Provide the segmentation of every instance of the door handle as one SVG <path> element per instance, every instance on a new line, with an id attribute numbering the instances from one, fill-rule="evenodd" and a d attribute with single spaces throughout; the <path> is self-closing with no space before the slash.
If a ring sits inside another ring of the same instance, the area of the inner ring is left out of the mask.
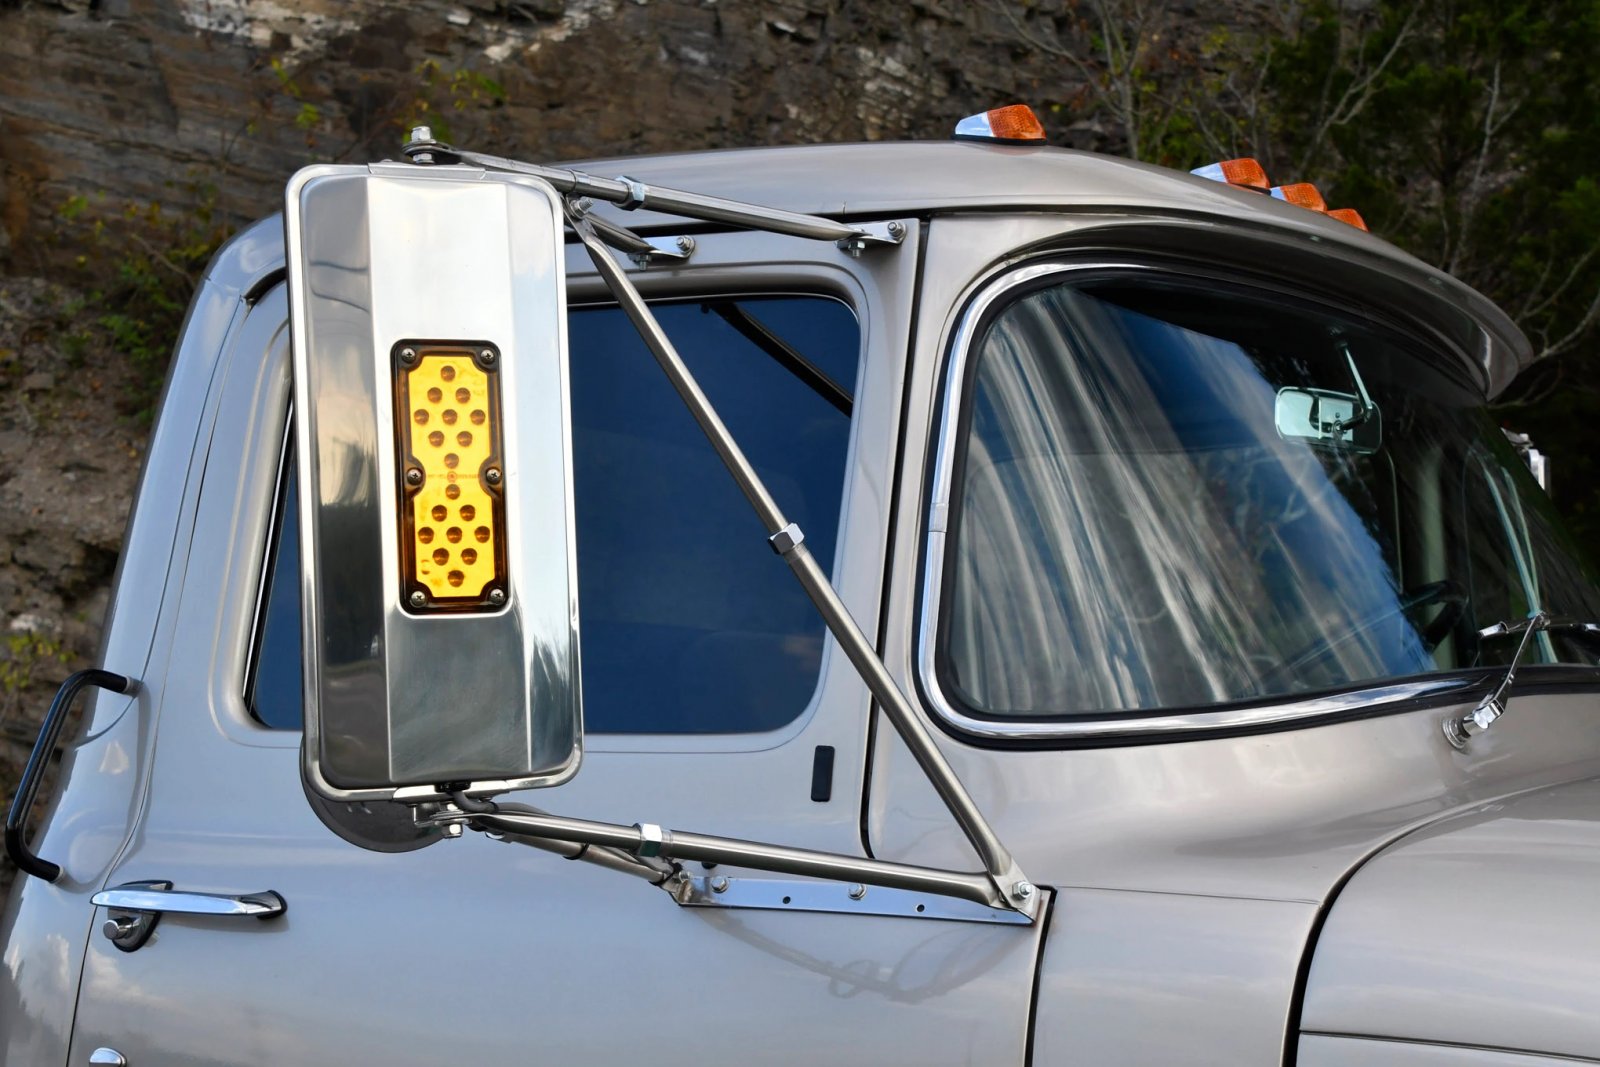
<path id="1" fill-rule="evenodd" d="M 251 918 L 269 920 L 284 914 L 287 906 L 283 897 L 275 891 L 233 895 L 174 891 L 170 882 L 155 881 L 129 883 L 96 893 L 91 899 L 94 905 L 109 908 L 109 914 L 101 930 L 120 950 L 132 952 L 142 946 L 149 938 L 162 914 L 167 913 L 206 916 Z"/>
<path id="2" fill-rule="evenodd" d="M 86 687 L 97 687 L 121 694 L 132 693 L 137 684 L 125 677 L 104 670 L 90 669 L 74 673 L 62 684 L 48 710 L 5 820 L 4 837 L 6 852 L 20 870 L 53 883 L 61 876 L 61 867 L 34 854 L 26 842 L 25 823 L 36 797 L 44 771 L 54 751 L 67 717 L 66 713 L 77 694 Z"/>

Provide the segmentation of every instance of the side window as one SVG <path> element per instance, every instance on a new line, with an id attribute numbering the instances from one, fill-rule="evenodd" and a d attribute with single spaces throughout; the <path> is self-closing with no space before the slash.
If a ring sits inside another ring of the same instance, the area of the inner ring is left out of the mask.
<path id="1" fill-rule="evenodd" d="M 569 313 L 576 511 L 585 725 L 591 732 L 682 734 L 761 732 L 789 723 L 807 706 L 818 680 L 824 628 L 798 585 L 766 547 L 764 530 L 620 309 L 578 308 Z M 852 310 L 837 300 L 821 297 L 752 297 L 656 305 L 652 309 L 785 512 L 806 531 L 807 543 L 823 568 L 832 567 L 861 334 Z M 258 628 L 258 654 L 247 697 L 254 716 L 269 728 L 296 729 L 302 724 L 296 497 L 291 486 L 282 506 Z"/>

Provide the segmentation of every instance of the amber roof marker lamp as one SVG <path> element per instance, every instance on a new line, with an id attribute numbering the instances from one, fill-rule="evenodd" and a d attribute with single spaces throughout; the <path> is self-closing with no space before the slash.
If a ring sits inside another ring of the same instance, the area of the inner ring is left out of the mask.
<path id="1" fill-rule="evenodd" d="M 1047 142 L 1044 128 L 1032 108 L 1024 104 L 1014 104 L 971 115 L 959 121 L 953 133 L 953 139 L 959 140 L 1018 146 L 1042 146 Z"/>

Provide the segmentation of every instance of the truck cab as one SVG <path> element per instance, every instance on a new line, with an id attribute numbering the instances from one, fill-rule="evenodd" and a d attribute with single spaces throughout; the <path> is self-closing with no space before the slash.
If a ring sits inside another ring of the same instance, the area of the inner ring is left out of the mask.
<path id="1" fill-rule="evenodd" d="M 543 274 L 500 232 L 456 232 L 422 206 L 360 226 L 297 217 L 264 219 L 219 252 L 193 302 L 161 407 L 108 615 L 100 667 L 129 685 L 92 694 L 52 798 L 16 837 L 55 877 L 19 876 L 0 927 L 0 1064 L 697 1063 L 728 1056 L 768 1063 L 1504 1065 L 1600 1060 L 1600 583 L 1487 408 L 1531 357 L 1517 326 L 1479 294 L 1356 227 L 1244 186 L 1084 153 L 983 140 L 731 151 L 574 164 L 621 201 L 581 204 L 561 186 Z M 295 344 L 336 335 L 352 269 L 330 249 L 365 243 L 361 270 L 394 279 L 393 315 L 460 307 L 537 274 L 563 301 L 506 327 L 394 325 L 376 355 L 413 376 L 402 400 L 324 371 L 311 393 Z M 451 615 L 452 577 L 497 552 L 554 594 L 554 652 L 522 662 L 455 624 L 506 608 L 506 589 Z M 481 470 L 522 480 L 492 528 L 454 498 L 405 510 L 406 447 L 468 448 L 474 426 L 505 434 Z M 504 724 L 496 678 L 516 667 L 540 706 L 582 706 L 499 768 L 461 739 Z M 384 723 L 390 755 L 416 730 L 415 760 L 471 768 L 453 788 L 438 771 L 372 791 L 344 719 L 406 704 Z M 818 239 L 660 209 L 650 191 L 672 189 L 856 228 L 871 239 Z M 482 422 L 475 392 L 423 402 L 425 361 L 484 380 L 543 337 L 563 361 L 504 385 Z M 339 464 L 336 388 L 410 435 L 367 468 Z M 363 182 L 476 181 L 495 166 L 440 148 L 354 175 Z M 789 525 L 776 531 L 748 506 L 703 415 L 712 410 Z M 360 589 L 390 588 L 386 637 L 359 640 Z M 379 501 L 389 541 L 342 540 L 362 499 Z M 657 366 L 662 344 L 679 354 L 706 408 Z M 800 532 L 828 596 L 789 573 Z M 616 273 L 644 302 L 661 342 L 617 288 Z M 388 690 L 353 668 L 382 653 Z"/>

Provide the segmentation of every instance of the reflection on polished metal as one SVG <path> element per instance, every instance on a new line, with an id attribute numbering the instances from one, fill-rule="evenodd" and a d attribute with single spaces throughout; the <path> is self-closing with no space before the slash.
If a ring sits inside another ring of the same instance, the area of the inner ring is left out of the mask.
<path id="1" fill-rule="evenodd" d="M 1464 715 L 1449 717 L 1443 724 L 1444 734 L 1451 745 L 1458 750 L 1465 750 L 1471 738 L 1484 732 L 1505 712 L 1509 691 L 1515 679 L 1518 667 L 1534 634 L 1550 628 L 1551 616 L 1543 611 L 1538 611 L 1523 624 L 1498 623 L 1479 631 L 1479 639 L 1514 632 L 1520 626 L 1524 632 L 1508 668 L 1496 688 L 1484 697 L 1472 711 Z"/>
<path id="2" fill-rule="evenodd" d="M 1026 924 L 1029 920 L 1025 914 L 943 895 L 892 888 L 876 888 L 869 894 L 865 885 L 833 882 L 776 880 L 771 879 L 691 877 L 689 891 L 680 902 L 687 907 L 823 912 L 843 914 L 865 914 L 919 919 L 1006 924 Z"/>
<path id="3" fill-rule="evenodd" d="M 1038 910 L 1037 898 L 1017 896 L 1016 887 L 1027 880 L 949 764 L 928 731 L 804 543 L 798 527 L 789 522 L 627 276 L 609 254 L 586 219 L 569 209 L 568 220 L 606 283 L 764 525 L 772 543 L 792 569 L 830 631 L 856 669 L 978 855 L 991 882 L 984 897 L 1036 917 Z"/>
<path id="4" fill-rule="evenodd" d="M 562 194 L 605 201 L 629 210 L 641 208 L 703 220 L 817 240 L 850 241 L 856 250 L 877 245 L 898 245 L 904 237 L 903 230 L 897 237 L 884 225 L 853 225 L 826 218 L 650 185 L 627 178 L 609 179 L 566 169 L 540 165 L 454 148 L 433 140 L 427 127 L 418 127 L 403 150 L 413 162 L 433 162 L 442 154 L 482 168 L 532 176 L 546 181 Z"/>
<path id="5" fill-rule="evenodd" d="M 92 1065 L 111 1065 L 111 1067 L 126 1067 L 127 1060 L 121 1053 L 114 1049 L 107 1047 L 99 1047 L 92 1052 L 88 1062 Z"/>

